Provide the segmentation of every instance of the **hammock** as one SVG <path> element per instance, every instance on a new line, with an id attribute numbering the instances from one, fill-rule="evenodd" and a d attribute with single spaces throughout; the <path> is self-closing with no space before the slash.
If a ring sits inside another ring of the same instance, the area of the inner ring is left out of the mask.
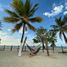
<path id="1" fill-rule="evenodd" d="M 38 50 L 36 50 L 32 48 L 28 45 L 27 46 L 31 52 L 30 55 L 34 55 L 38 53 L 41 47 L 41 46 L 36 49 Z"/>
<path id="2" fill-rule="evenodd" d="M 30 51 L 36 51 L 32 48 L 27 44 L 27 48 L 28 47 Z"/>

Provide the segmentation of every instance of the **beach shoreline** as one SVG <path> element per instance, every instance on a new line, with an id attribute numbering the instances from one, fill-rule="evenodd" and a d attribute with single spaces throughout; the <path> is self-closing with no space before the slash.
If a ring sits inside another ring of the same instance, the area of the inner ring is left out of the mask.
<path id="1" fill-rule="evenodd" d="M 13 51 L 6 50 L 4 51 L 0 51 L 0 67 L 67 67 L 67 62 L 66 64 L 67 60 L 67 53 L 65 54 L 56 52 L 56 49 L 54 54 L 51 49 L 50 51 L 49 49 L 50 53 L 50 56 L 47 56 L 46 51 L 44 53 L 41 51 L 36 55 L 35 56 L 31 56 L 29 55 L 29 51 L 23 52 L 22 51 L 22 56 L 20 57 L 19 58 L 17 54 L 19 53 L 15 50 L 17 49 L 13 49 Z M 62 51 L 60 50 L 59 50 L 57 51 Z"/>

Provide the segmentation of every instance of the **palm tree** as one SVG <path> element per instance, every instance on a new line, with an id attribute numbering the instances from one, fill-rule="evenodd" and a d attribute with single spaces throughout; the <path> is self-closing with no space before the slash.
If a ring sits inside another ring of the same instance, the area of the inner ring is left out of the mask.
<path id="1" fill-rule="evenodd" d="M 21 42 L 18 56 L 21 56 L 21 50 L 22 52 L 21 48 L 22 50 L 22 44 L 24 36 L 24 33 L 27 26 L 30 30 L 36 31 L 35 30 L 37 29 L 33 26 L 32 26 L 30 22 L 36 22 L 40 23 L 42 20 L 42 18 L 40 17 L 33 17 L 34 14 L 38 8 L 38 4 L 32 5 L 30 1 L 31 0 L 26 0 L 25 3 L 21 0 L 13 0 L 11 4 L 13 10 L 6 9 L 5 11 L 9 14 L 9 16 L 4 18 L 5 21 L 11 23 L 15 24 L 15 26 L 12 30 L 13 32 L 18 31 L 22 26 L 23 28 L 23 30 L 21 39 L 20 44 Z"/>
<path id="2" fill-rule="evenodd" d="M 47 30 L 41 27 L 42 28 L 37 29 L 36 33 L 36 37 L 32 40 L 37 43 L 40 42 L 42 43 L 42 47 L 43 53 L 45 48 L 44 43 L 46 44 L 46 48 L 47 54 L 49 57 L 48 45 L 48 35 Z"/>
<path id="3" fill-rule="evenodd" d="M 52 25 L 53 30 L 51 30 L 55 32 L 55 33 L 59 32 L 59 36 L 62 41 L 62 34 L 66 43 L 67 43 L 67 38 L 65 34 L 66 32 L 67 34 L 67 16 L 64 16 L 63 19 L 60 17 L 55 19 L 56 25 Z M 62 53 L 63 51 L 63 47 L 61 45 Z"/>
<path id="4" fill-rule="evenodd" d="M 46 28 L 45 30 L 42 26 L 40 29 L 39 27 L 36 31 L 36 37 L 33 39 L 34 43 L 38 43 L 41 42 L 42 43 L 42 47 L 43 53 L 45 48 L 44 43 L 44 33 L 46 32 Z"/>
<path id="5" fill-rule="evenodd" d="M 55 19 L 56 25 L 52 25 L 53 28 L 56 28 L 54 30 L 55 32 L 59 32 L 59 36 L 61 40 L 63 38 L 61 36 L 63 35 L 65 41 L 67 44 L 67 36 L 66 38 L 65 33 L 67 33 L 67 17 L 64 17 L 63 19 L 60 17 Z"/>
<path id="6" fill-rule="evenodd" d="M 55 43 L 56 41 L 57 43 L 56 32 L 55 33 L 53 29 L 52 29 L 50 30 L 49 31 L 49 43 L 51 43 L 50 47 L 51 46 L 53 50 L 53 54 L 54 52 L 54 47 L 56 46 Z"/>
<path id="7" fill-rule="evenodd" d="M 48 44 L 49 42 L 49 32 L 47 31 L 44 37 L 45 42 L 46 46 L 47 55 L 49 56 Z"/>
<path id="8" fill-rule="evenodd" d="M 63 21 L 67 23 L 67 15 L 65 15 L 63 19 Z"/>
<path id="9" fill-rule="evenodd" d="M 25 46 L 27 39 L 27 37 L 25 37 L 23 44 L 22 50 L 23 52 L 23 48 L 27 46 Z M 25 49 L 26 51 L 26 48 Z"/>

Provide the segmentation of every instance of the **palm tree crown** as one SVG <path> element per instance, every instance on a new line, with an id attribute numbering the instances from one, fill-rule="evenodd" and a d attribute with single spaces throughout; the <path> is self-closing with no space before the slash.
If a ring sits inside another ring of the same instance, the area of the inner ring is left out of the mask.
<path id="1" fill-rule="evenodd" d="M 66 32 L 67 34 L 67 17 L 64 17 L 63 19 L 60 17 L 55 19 L 56 25 L 52 25 L 52 27 L 53 27 L 55 32 L 59 32 L 59 36 L 61 40 L 62 39 L 61 36 L 62 34 L 64 37 L 64 39 L 67 44 L 67 39 L 65 35 Z"/>
<path id="2" fill-rule="evenodd" d="M 26 2 L 24 3 L 20 0 L 13 0 L 13 2 L 11 4 L 13 10 L 12 11 L 7 9 L 5 10 L 9 15 L 9 16 L 4 18 L 5 21 L 8 22 L 15 23 L 16 25 L 12 31 L 14 32 L 19 30 L 20 29 L 22 25 L 27 24 L 27 25 L 30 29 L 35 30 L 35 27 L 32 26 L 29 22 L 29 21 L 32 22 L 41 22 L 42 20 L 42 18 L 38 17 L 32 17 L 34 18 L 30 17 L 33 16 L 35 12 L 38 8 L 38 4 L 36 4 L 33 6 L 31 5 L 30 0 L 26 0 Z M 16 22 L 20 21 L 19 22 L 19 23 Z"/>

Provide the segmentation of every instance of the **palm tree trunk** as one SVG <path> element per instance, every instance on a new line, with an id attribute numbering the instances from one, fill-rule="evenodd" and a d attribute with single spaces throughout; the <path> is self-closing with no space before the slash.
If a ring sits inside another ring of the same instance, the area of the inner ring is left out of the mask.
<path id="1" fill-rule="evenodd" d="M 53 52 L 54 54 L 54 49 L 55 45 L 53 40 L 52 45 L 53 43 L 52 49 L 53 47 Z"/>
<path id="2" fill-rule="evenodd" d="M 41 38 L 42 46 L 42 50 L 44 54 L 45 45 L 44 47 L 44 40 L 45 39 Z"/>
<path id="3" fill-rule="evenodd" d="M 13 46 L 11 46 L 10 51 L 12 51 Z"/>
<path id="4" fill-rule="evenodd" d="M 54 45 L 53 47 L 53 54 L 54 52 Z"/>
<path id="5" fill-rule="evenodd" d="M 45 45 L 44 47 L 44 41 L 42 41 L 42 48 L 44 54 Z"/>
<path id="6" fill-rule="evenodd" d="M 49 57 L 49 54 L 48 45 L 46 41 L 46 48 L 47 54 Z"/>
<path id="7" fill-rule="evenodd" d="M 5 50 L 5 46 L 4 44 L 3 50 Z"/>
<path id="8" fill-rule="evenodd" d="M 22 47 L 22 52 L 25 45 L 27 38 L 26 36 Z"/>
<path id="9" fill-rule="evenodd" d="M 67 44 L 67 39 L 64 33 L 63 31 L 63 33 L 64 39 Z"/>
<path id="10" fill-rule="evenodd" d="M 24 36 L 25 28 L 25 23 L 23 26 L 23 30 L 21 39 L 20 44 L 18 56 L 21 56 L 22 48 L 22 44 Z"/>

